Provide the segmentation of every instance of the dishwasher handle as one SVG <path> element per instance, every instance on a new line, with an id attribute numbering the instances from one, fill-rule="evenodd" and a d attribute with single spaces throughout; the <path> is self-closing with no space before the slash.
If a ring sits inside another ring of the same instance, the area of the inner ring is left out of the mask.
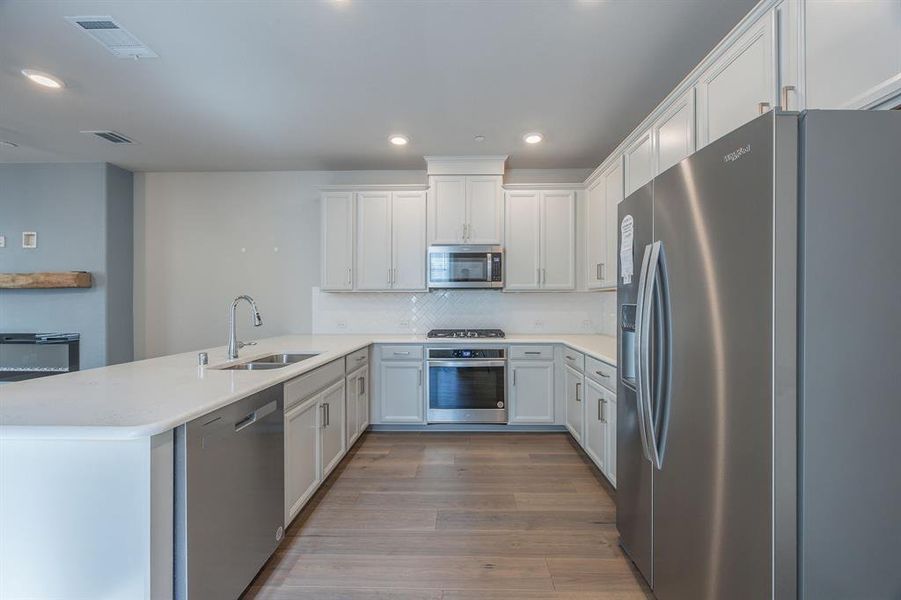
<path id="1" fill-rule="evenodd" d="M 257 409 L 235 423 L 234 428 L 235 432 L 238 432 L 252 425 L 260 419 L 276 410 L 277 405 L 277 401 L 272 401 Z"/>

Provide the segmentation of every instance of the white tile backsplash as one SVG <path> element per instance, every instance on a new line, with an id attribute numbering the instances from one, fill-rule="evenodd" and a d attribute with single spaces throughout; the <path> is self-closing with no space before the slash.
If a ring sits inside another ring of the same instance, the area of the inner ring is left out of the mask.
<path id="1" fill-rule="evenodd" d="M 506 293 L 492 290 L 445 290 L 416 293 L 341 293 L 323 292 L 316 286 L 312 291 L 312 328 L 314 334 L 355 333 L 402 333 L 423 334 L 434 328 L 500 328 L 510 333 L 596 333 L 615 335 L 616 311 L 616 295 L 609 292 Z"/>

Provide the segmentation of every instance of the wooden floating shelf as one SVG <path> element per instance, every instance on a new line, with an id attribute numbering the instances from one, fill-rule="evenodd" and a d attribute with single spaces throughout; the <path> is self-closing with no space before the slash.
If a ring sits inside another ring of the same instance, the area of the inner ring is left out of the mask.
<path id="1" fill-rule="evenodd" d="M 0 273 L 0 289 L 42 289 L 65 288 L 92 288 L 92 277 L 90 272 L 80 271 L 72 271 L 70 272 L 47 272 L 25 273 Z"/>

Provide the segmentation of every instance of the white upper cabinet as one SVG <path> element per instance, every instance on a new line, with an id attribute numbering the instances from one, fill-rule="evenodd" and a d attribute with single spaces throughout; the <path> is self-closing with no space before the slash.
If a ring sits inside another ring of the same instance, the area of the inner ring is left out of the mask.
<path id="1" fill-rule="evenodd" d="M 617 213 L 617 205 L 623 198 L 623 180 L 622 157 L 618 157 L 607 166 L 604 170 L 588 187 L 586 214 L 587 220 L 586 243 L 587 250 L 586 271 L 587 288 L 592 289 L 604 289 L 616 286 L 617 244 L 618 220 Z"/>
<path id="2" fill-rule="evenodd" d="M 430 177 L 429 202 L 429 226 L 428 233 L 429 243 L 436 244 L 450 244 L 463 243 L 465 235 L 466 217 L 466 177 L 459 175 L 437 176 Z"/>
<path id="3" fill-rule="evenodd" d="M 695 151 L 695 112 L 694 89 L 690 89 L 673 103 L 655 123 L 652 129 L 656 160 L 655 175 L 661 173 L 688 156 Z"/>
<path id="4" fill-rule="evenodd" d="M 488 176 L 472 176 L 466 177 L 466 209 L 467 213 L 466 244 L 481 244 L 500 245 L 503 241 L 503 199 L 501 185 L 501 177 L 490 175 Z"/>
<path id="5" fill-rule="evenodd" d="M 650 181 L 654 175 L 654 152 L 652 131 L 648 130 L 629 145 L 624 152 L 625 196 L 627 196 Z"/>
<path id="6" fill-rule="evenodd" d="M 542 290 L 571 290 L 575 288 L 575 191 L 542 191 L 541 196 L 542 217 L 541 224 Z"/>
<path id="7" fill-rule="evenodd" d="M 540 238 L 541 226 L 540 193 L 536 191 L 511 191 L 506 193 L 505 212 L 506 216 L 505 277 L 505 290 L 532 290 L 540 288 Z"/>
<path id="8" fill-rule="evenodd" d="M 391 192 L 380 192 L 359 192 L 356 199 L 357 211 L 357 257 L 356 290 L 382 290 L 389 289 L 392 275 L 391 244 Z"/>
<path id="9" fill-rule="evenodd" d="M 697 93 L 698 147 L 702 147 L 730 132 L 776 105 L 778 80 L 775 44 L 776 12 L 772 9 L 759 19 L 753 26 L 730 45 L 723 55 L 701 74 L 696 87 Z"/>
<path id="10" fill-rule="evenodd" d="M 392 197 L 392 265 L 391 289 L 402 290 L 422 290 L 426 288 L 426 197 L 425 192 L 413 191 L 409 192 L 393 192 Z"/>
<path id="11" fill-rule="evenodd" d="M 357 259 L 356 290 L 425 290 L 426 228 L 426 196 L 424 191 L 364 192 L 357 193 Z"/>
<path id="12" fill-rule="evenodd" d="M 353 288 L 354 230 L 354 193 L 349 192 L 326 192 L 321 197 L 322 234 L 321 249 L 321 290 L 349 290 Z"/>
<path id="13" fill-rule="evenodd" d="M 509 191 L 506 195 L 506 205 L 505 290 L 570 290 L 575 288 L 575 191 Z"/>
<path id="14" fill-rule="evenodd" d="M 498 245 L 503 243 L 503 215 L 502 176 L 494 175 L 442 175 L 430 177 L 428 228 L 428 243 L 433 244 L 487 244 Z"/>
<path id="15" fill-rule="evenodd" d="M 806 108 L 864 108 L 875 105 L 901 92 L 901 3 L 897 0 L 836 0 L 828 2 L 805 2 L 806 70 Z"/>

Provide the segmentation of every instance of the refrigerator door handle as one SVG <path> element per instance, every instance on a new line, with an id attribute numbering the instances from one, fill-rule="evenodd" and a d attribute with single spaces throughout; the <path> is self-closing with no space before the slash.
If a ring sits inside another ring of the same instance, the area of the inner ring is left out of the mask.
<path id="1" fill-rule="evenodd" d="M 636 399 L 639 430 L 643 452 L 646 460 L 653 462 L 649 447 L 648 434 L 648 425 L 644 409 L 645 405 L 644 398 L 648 385 L 648 368 L 645 361 L 647 346 L 649 342 L 649 333 L 645 319 L 646 291 L 649 284 L 648 279 L 648 273 L 651 261 L 652 244 L 648 244 L 644 251 L 637 292 L 636 318 L 635 329 L 634 362 L 636 371 L 635 382 Z"/>
<path id="2" fill-rule="evenodd" d="M 645 407 L 648 418 L 649 443 L 651 447 L 652 462 L 657 470 L 661 469 L 666 446 L 671 402 L 672 366 L 672 326 L 669 277 L 665 251 L 662 242 L 656 242 L 651 261 L 651 272 L 647 296 L 653 304 L 655 329 L 654 334 L 655 384 L 646 396 L 647 402 Z"/>

